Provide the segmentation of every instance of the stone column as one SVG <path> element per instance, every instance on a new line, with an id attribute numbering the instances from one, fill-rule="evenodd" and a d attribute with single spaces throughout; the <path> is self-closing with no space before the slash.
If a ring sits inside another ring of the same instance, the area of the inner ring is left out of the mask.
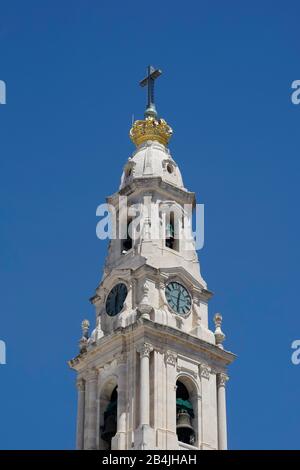
<path id="1" fill-rule="evenodd" d="M 118 449 L 119 450 L 126 450 L 126 427 L 127 405 L 127 388 L 126 384 L 127 378 L 127 356 L 124 352 L 118 359 L 118 394 L 117 417 L 117 431 L 116 435 L 112 438 L 112 450 Z"/>
<path id="2" fill-rule="evenodd" d="M 139 346 L 137 350 L 140 355 L 140 426 L 149 425 L 150 409 L 150 393 L 149 370 L 149 360 L 150 354 L 153 350 L 153 347 L 149 343 L 144 343 Z"/>
<path id="3" fill-rule="evenodd" d="M 85 449 L 93 450 L 97 448 L 96 436 L 97 414 L 97 381 L 98 371 L 95 369 L 91 369 L 88 374 L 87 379 L 87 406 L 85 420 Z"/>
<path id="4" fill-rule="evenodd" d="M 196 440 L 195 446 L 196 445 L 199 449 L 201 448 L 201 444 L 203 440 L 202 433 L 202 397 L 201 393 L 197 393 L 195 397 L 196 406 L 197 418 Z"/>
<path id="5" fill-rule="evenodd" d="M 140 355 L 140 381 L 139 385 L 140 389 L 140 408 L 139 413 L 140 423 L 138 427 L 135 431 L 134 442 L 134 449 L 147 450 L 147 449 L 151 450 L 155 449 L 155 434 L 154 429 L 150 427 L 150 381 L 149 374 L 150 370 L 149 363 L 149 357 L 152 350 L 153 352 L 153 347 L 147 343 L 143 343 L 136 348 Z"/>
<path id="6" fill-rule="evenodd" d="M 218 450 L 218 427 L 217 404 L 217 393 L 216 376 L 209 365 L 203 362 L 199 367 L 199 371 L 201 383 L 201 442 L 199 432 L 199 442 L 202 450 Z"/>
<path id="7" fill-rule="evenodd" d="M 217 397 L 218 419 L 218 450 L 227 450 L 227 433 L 226 410 L 226 395 L 225 386 L 228 379 L 227 375 L 223 373 L 217 373 Z"/>
<path id="8" fill-rule="evenodd" d="M 176 377 L 177 373 L 176 369 L 177 361 L 177 354 L 172 351 L 168 350 L 165 353 L 166 377 L 167 386 L 166 395 L 165 407 L 166 407 L 166 449 L 170 450 L 174 450 L 178 449 L 178 441 L 176 431 Z"/>
<path id="9" fill-rule="evenodd" d="M 84 447 L 84 428 L 85 406 L 85 382 L 83 379 L 79 379 L 77 382 L 78 397 L 77 408 L 77 419 L 76 446 L 77 450 L 82 450 Z"/>
<path id="10" fill-rule="evenodd" d="M 164 353 L 160 350 L 154 350 L 153 353 L 153 399 L 153 426 L 156 431 L 156 440 L 158 448 L 163 449 L 167 449 L 166 444 L 166 427 L 167 419 L 165 409 L 165 405 L 167 401 L 168 392 L 167 387 L 167 375 L 168 374 L 164 373 L 166 366 Z"/>

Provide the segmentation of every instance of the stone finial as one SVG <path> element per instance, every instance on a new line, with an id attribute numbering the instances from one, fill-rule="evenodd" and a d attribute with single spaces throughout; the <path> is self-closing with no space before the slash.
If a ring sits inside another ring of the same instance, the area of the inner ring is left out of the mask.
<path id="1" fill-rule="evenodd" d="M 79 348 L 81 353 L 84 352 L 86 352 L 88 343 L 88 333 L 90 324 L 88 320 L 84 319 L 81 324 L 82 332 L 82 336 L 79 342 Z"/>
<path id="2" fill-rule="evenodd" d="M 138 306 L 138 312 L 141 314 L 142 318 L 146 318 L 148 319 L 150 318 L 150 314 L 153 308 L 152 307 L 149 302 L 149 292 L 150 288 L 149 283 L 146 279 L 143 286 L 143 297 L 141 301 Z"/>
<path id="3" fill-rule="evenodd" d="M 216 342 L 216 344 L 219 348 L 223 349 L 223 347 L 222 343 L 223 343 L 226 337 L 221 328 L 222 322 L 222 316 L 220 313 L 216 313 L 214 317 L 214 321 L 215 325 L 216 328 L 214 333 Z"/>
<path id="4" fill-rule="evenodd" d="M 83 320 L 81 324 L 82 332 L 83 337 L 88 338 L 88 333 L 90 325 L 90 324 L 89 320 L 85 319 L 86 320 Z"/>

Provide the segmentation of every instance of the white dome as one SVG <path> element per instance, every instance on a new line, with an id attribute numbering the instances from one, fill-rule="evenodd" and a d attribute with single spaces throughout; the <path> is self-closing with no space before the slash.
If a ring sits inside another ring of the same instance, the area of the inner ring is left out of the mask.
<path id="1" fill-rule="evenodd" d="M 161 177 L 163 181 L 165 181 L 181 189 L 185 189 L 183 185 L 182 177 L 178 166 L 172 158 L 168 149 L 163 145 L 156 141 L 147 141 L 138 147 L 137 149 L 129 159 L 126 164 L 122 175 L 120 189 L 124 188 L 127 184 L 131 183 L 134 179 L 138 178 Z"/>

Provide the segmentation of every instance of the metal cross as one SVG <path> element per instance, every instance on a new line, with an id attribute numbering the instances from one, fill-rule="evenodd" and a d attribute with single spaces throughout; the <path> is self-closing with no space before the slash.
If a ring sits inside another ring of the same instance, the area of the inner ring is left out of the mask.
<path id="1" fill-rule="evenodd" d="M 162 71 L 158 69 L 156 69 L 152 66 L 150 65 L 147 69 L 148 73 L 147 77 L 146 77 L 140 82 L 140 86 L 143 87 L 147 85 L 148 89 L 148 100 L 147 107 L 145 113 L 145 117 L 152 117 L 157 118 L 157 113 L 154 101 L 154 83 L 155 79 L 159 77 L 162 73 Z"/>

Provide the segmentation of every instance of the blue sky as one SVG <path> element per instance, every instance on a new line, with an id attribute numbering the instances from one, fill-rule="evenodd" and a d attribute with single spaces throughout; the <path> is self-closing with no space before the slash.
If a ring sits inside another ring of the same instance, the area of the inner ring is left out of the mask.
<path id="1" fill-rule="evenodd" d="M 0 205 L 1 211 L 0 262 L 1 308 L 0 338 L 7 343 L 7 365 L 0 367 L 0 448 L 5 449 L 74 449 L 76 400 L 75 375 L 67 366 L 67 360 L 76 354 L 82 318 L 94 319 L 94 311 L 88 301 L 101 277 L 107 243 L 96 239 L 96 207 L 118 188 L 122 168 L 133 147 L 128 136 L 132 116 L 143 117 L 146 92 L 137 86 L 150 62 L 164 71 L 157 84 L 157 105 L 160 113 L 174 128 L 171 151 L 183 174 L 185 186 L 196 192 L 198 201 L 205 204 L 205 246 L 199 253 L 202 273 L 215 295 L 210 304 L 210 319 L 217 310 L 223 314 L 223 329 L 227 336 L 226 347 L 238 355 L 238 360 L 232 365 L 228 390 L 229 446 L 234 449 L 299 448 L 299 389 L 300 367 L 291 364 L 291 341 L 300 338 L 299 295 L 299 139 L 300 107 L 291 104 L 291 82 L 300 78 L 299 2 L 293 1 L 166 1 L 162 3 L 90 1 L 2 1 L 0 15 L 0 79 L 7 83 L 7 104 L 0 107 Z"/>

